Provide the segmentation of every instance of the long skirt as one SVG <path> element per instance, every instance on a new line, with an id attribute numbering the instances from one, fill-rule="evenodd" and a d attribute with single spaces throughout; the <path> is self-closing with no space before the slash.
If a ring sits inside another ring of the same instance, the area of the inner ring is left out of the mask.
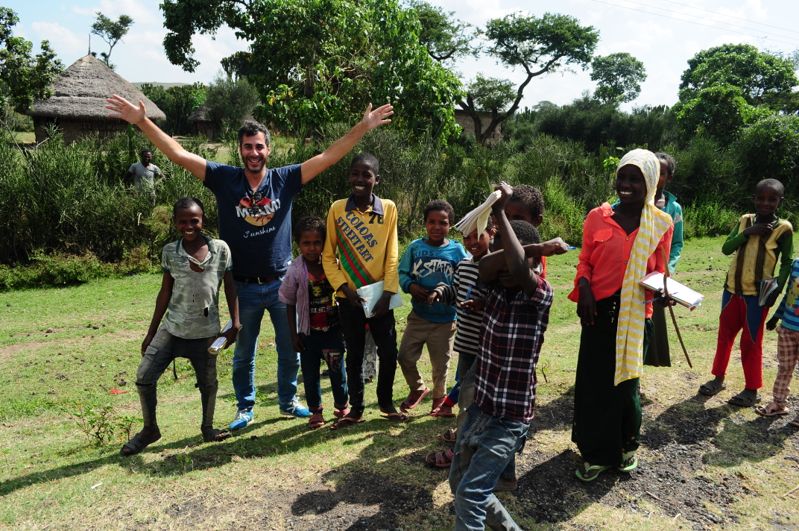
<path id="1" fill-rule="evenodd" d="M 644 365 L 660 367 L 671 367 L 665 302 L 656 299 L 653 303 L 653 314 L 652 318 L 653 330 L 652 337 L 644 356 Z"/>
<path id="2" fill-rule="evenodd" d="M 576 374 L 572 441 L 576 443 L 583 459 L 593 465 L 619 466 L 623 453 L 638 449 L 642 414 L 639 392 L 639 379 L 633 379 L 614 385 L 616 349 L 615 340 L 620 296 L 616 295 L 596 302 L 597 315 L 593 326 L 582 326 L 580 347 Z M 645 347 L 651 332 L 651 321 L 647 320 L 645 331 Z"/>

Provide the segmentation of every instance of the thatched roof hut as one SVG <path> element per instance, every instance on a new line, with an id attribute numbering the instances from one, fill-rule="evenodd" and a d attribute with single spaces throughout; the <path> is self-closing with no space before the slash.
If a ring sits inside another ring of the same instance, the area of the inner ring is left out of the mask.
<path id="1" fill-rule="evenodd" d="M 214 124 L 209 115 L 208 108 L 206 105 L 201 105 L 192 112 L 188 118 L 189 123 L 192 125 L 193 132 L 198 135 L 203 136 L 209 139 L 214 139 L 217 137 L 218 133 Z"/>
<path id="2" fill-rule="evenodd" d="M 33 117 L 37 142 L 41 142 L 46 137 L 45 127 L 50 124 L 56 124 L 62 132 L 66 141 L 72 141 L 87 134 L 98 133 L 102 135 L 108 135 L 125 129 L 126 123 L 121 120 L 110 117 L 106 106 L 106 98 L 113 94 L 118 94 L 133 102 L 144 101 L 147 115 L 152 120 L 165 120 L 165 114 L 137 88 L 108 67 L 105 63 L 91 55 L 86 55 L 78 60 L 65 70 L 55 81 L 52 96 L 48 99 L 35 102 L 28 114 Z"/>

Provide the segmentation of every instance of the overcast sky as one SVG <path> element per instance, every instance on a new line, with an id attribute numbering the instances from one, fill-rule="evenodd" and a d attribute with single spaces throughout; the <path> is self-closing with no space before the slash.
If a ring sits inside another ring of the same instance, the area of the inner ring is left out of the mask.
<path id="1" fill-rule="evenodd" d="M 600 31 L 597 53 L 603 55 L 616 52 L 628 52 L 644 63 L 648 77 L 638 98 L 628 106 L 672 104 L 676 101 L 680 77 L 691 57 L 701 50 L 726 43 L 750 43 L 762 49 L 788 54 L 799 48 L 799 30 L 792 27 L 799 18 L 799 2 L 784 0 L 526 0 L 438 0 L 433 3 L 455 13 L 456 17 L 479 28 L 487 21 L 517 11 L 539 16 L 546 12 L 568 14 Z M 9 5 L 21 18 L 14 32 L 33 41 L 35 46 L 43 39 L 48 39 L 64 64 L 68 65 L 87 53 L 90 27 L 98 10 L 113 19 L 124 13 L 135 19 L 130 32 L 115 48 L 111 57 L 119 74 L 132 82 L 210 82 L 220 71 L 220 59 L 247 46 L 226 27 L 214 37 L 198 36 L 194 38 L 195 56 L 201 64 L 195 73 L 187 73 L 167 61 L 162 43 L 165 32 L 158 0 L 47 0 L 29 1 L 11 0 Z M 522 106 L 532 106 L 543 100 L 565 105 L 594 87 L 588 71 L 576 70 L 537 78 L 527 88 Z M 523 73 L 498 66 L 490 58 L 459 61 L 455 68 L 467 83 L 478 72 L 491 76 L 519 80 Z M 91 48 L 97 53 L 108 47 L 94 35 Z"/>

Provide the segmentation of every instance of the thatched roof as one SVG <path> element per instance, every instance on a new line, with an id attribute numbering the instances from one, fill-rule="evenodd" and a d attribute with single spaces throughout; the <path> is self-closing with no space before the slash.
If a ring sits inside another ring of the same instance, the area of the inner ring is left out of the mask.
<path id="1" fill-rule="evenodd" d="M 152 120 L 164 120 L 167 116 L 138 89 L 109 68 L 105 63 L 91 55 L 86 55 L 78 60 L 65 70 L 56 80 L 53 87 L 52 98 L 35 102 L 28 114 L 35 117 L 50 117 L 64 119 L 112 120 L 106 107 L 106 98 L 114 94 L 118 94 L 133 102 L 144 101 L 147 115 Z"/>
<path id="2" fill-rule="evenodd" d="M 200 105 L 189 115 L 188 120 L 190 123 L 201 122 L 210 122 L 211 120 L 209 116 L 208 109 L 207 105 Z"/>

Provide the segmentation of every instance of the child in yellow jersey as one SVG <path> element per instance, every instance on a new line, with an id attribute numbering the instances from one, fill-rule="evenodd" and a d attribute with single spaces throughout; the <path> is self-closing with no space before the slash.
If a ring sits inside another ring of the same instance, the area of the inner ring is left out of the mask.
<path id="1" fill-rule="evenodd" d="M 353 191 L 348 198 L 337 200 L 331 205 L 327 218 L 327 236 L 322 256 L 323 267 L 328 280 L 336 291 L 340 320 L 346 344 L 346 363 L 351 411 L 332 426 L 336 429 L 363 422 L 364 402 L 364 387 L 362 377 L 365 335 L 365 327 L 367 323 L 376 343 L 380 363 L 377 380 L 377 395 L 380 411 L 388 420 L 406 420 L 406 416 L 396 410 L 393 401 L 393 385 L 397 361 L 397 347 L 394 315 L 389 306 L 391 296 L 399 291 L 398 267 L 397 208 L 392 201 L 380 198 L 373 194 L 373 187 L 379 183 L 379 161 L 370 153 L 361 153 L 354 158 L 350 167 L 349 180 Z M 360 287 L 384 280 L 384 293 L 374 308 L 374 316 L 367 318 L 356 290 Z"/>
<path id="2" fill-rule="evenodd" d="M 723 294 L 716 351 L 712 371 L 715 378 L 700 386 L 700 395 L 713 396 L 725 388 L 724 379 L 736 335 L 742 330 L 740 344 L 742 365 L 745 378 L 745 389 L 727 401 L 732 405 L 742 407 L 753 407 L 758 400 L 758 390 L 762 385 L 762 339 L 766 314 L 775 301 L 790 274 L 793 253 L 792 226 L 788 221 L 777 217 L 776 212 L 783 198 L 784 186 L 776 179 L 764 179 L 757 184 L 754 199 L 756 213 L 744 214 L 722 247 L 722 253 L 734 256 L 727 275 Z M 758 303 L 762 280 L 773 278 L 778 259 L 780 263 L 777 288 L 763 306 Z"/>

